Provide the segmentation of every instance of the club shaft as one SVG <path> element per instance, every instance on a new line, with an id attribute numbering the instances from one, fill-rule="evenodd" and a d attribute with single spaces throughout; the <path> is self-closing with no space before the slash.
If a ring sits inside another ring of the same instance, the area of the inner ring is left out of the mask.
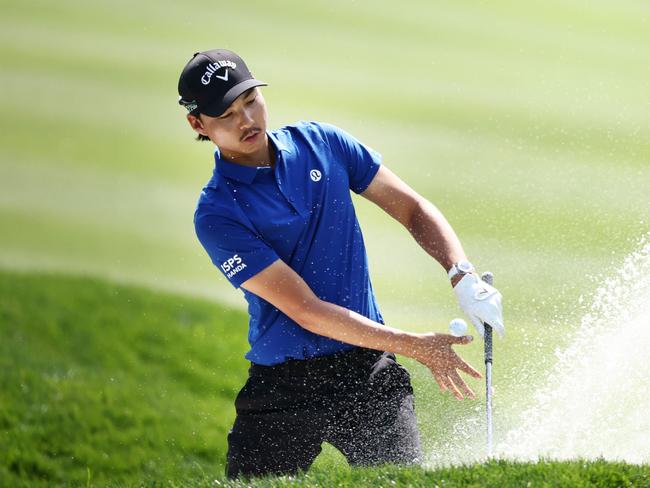
<path id="1" fill-rule="evenodd" d="M 488 457 L 492 457 L 493 441 L 492 403 L 492 327 L 486 324 L 485 325 L 485 340 L 484 347 L 486 376 L 486 415 L 487 437 L 487 453 Z"/>
<path id="2" fill-rule="evenodd" d="M 492 327 L 484 322 L 484 355 L 486 371 L 486 417 L 487 439 L 487 455 L 491 458 L 493 451 L 493 433 L 492 410 L 492 374 L 493 352 L 493 340 Z M 482 280 L 490 285 L 493 285 L 493 277 L 492 273 L 486 272 L 481 276 Z"/>

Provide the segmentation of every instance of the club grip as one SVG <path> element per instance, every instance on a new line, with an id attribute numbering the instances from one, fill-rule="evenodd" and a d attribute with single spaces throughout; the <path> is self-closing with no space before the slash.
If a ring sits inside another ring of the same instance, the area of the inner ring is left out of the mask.
<path id="1" fill-rule="evenodd" d="M 493 286 L 494 278 L 494 276 L 492 272 L 486 271 L 488 272 L 484 272 L 481 276 L 482 281 L 483 281 L 491 286 Z"/>

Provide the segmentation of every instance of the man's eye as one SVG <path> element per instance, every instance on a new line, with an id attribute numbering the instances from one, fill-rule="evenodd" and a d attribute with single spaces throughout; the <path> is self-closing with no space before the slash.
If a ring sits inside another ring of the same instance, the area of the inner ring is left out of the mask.
<path id="1" fill-rule="evenodd" d="M 248 101 L 247 104 L 249 105 L 256 101 L 256 97 L 254 97 Z"/>
<path id="2" fill-rule="evenodd" d="M 220 117 L 221 119 L 225 119 L 229 118 L 232 114 L 232 112 L 230 112 Z"/>

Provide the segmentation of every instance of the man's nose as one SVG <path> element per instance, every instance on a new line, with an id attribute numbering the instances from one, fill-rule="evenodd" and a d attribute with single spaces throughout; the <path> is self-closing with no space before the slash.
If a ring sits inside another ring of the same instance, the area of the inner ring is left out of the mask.
<path id="1" fill-rule="evenodd" d="M 249 127 L 247 126 L 253 125 L 252 124 L 254 120 L 252 116 L 252 114 L 250 110 L 244 109 L 241 113 L 240 124 L 242 128 Z"/>

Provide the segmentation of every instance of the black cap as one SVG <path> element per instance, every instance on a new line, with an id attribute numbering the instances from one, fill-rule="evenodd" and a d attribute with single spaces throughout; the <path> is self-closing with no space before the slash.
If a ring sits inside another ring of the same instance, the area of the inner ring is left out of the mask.
<path id="1" fill-rule="evenodd" d="M 179 103 L 185 107 L 193 115 L 200 113 L 215 117 L 220 116 L 232 103 L 235 99 L 245 91 L 256 86 L 263 86 L 267 84 L 255 79 L 242 59 L 232 51 L 221 49 L 213 50 L 195 53 L 192 58 L 186 65 L 181 73 L 178 85 L 178 91 L 180 96 Z"/>

